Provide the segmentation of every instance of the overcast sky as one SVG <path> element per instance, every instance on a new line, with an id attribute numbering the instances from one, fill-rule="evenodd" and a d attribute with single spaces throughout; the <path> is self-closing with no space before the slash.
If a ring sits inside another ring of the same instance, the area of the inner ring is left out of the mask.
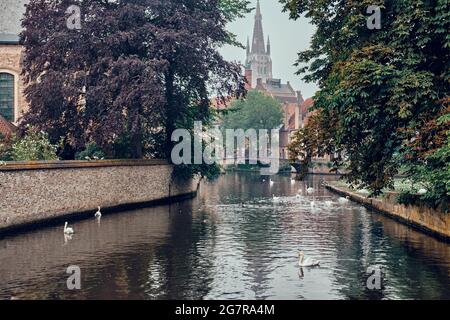
<path id="1" fill-rule="evenodd" d="M 294 75 L 297 68 L 293 65 L 297 58 L 297 53 L 309 47 L 311 38 L 314 32 L 314 28 L 305 17 L 296 21 L 289 20 L 288 13 L 283 13 L 281 4 L 276 0 L 261 0 L 261 9 L 263 17 L 263 27 L 265 39 L 270 35 L 273 66 L 273 74 L 274 78 L 281 78 L 283 83 L 290 81 L 295 90 L 301 90 L 305 99 L 314 95 L 318 88 L 313 84 L 308 84 L 303 81 L 300 76 Z M 247 36 L 252 40 L 255 10 L 246 17 L 229 25 L 229 30 L 236 34 L 241 43 L 246 44 Z M 244 63 L 246 58 L 246 54 L 245 50 L 229 46 L 221 50 L 226 59 L 238 61 Z M 256 0 L 252 0 L 255 8 L 256 6 Z"/>

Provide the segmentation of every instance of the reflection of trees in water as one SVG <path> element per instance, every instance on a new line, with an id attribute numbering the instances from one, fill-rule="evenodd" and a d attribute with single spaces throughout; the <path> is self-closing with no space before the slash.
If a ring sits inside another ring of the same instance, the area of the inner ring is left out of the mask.
<path id="1" fill-rule="evenodd" d="M 349 298 L 381 299 L 385 297 L 389 299 L 441 299 L 450 297 L 449 277 L 445 267 L 443 267 L 442 253 L 449 250 L 449 246 L 425 235 L 415 231 L 390 219 L 373 214 L 372 217 L 354 210 L 341 220 L 337 225 L 337 238 L 342 240 L 336 242 L 337 256 L 335 278 L 343 295 Z M 366 282 L 369 275 L 366 273 L 368 266 L 381 266 L 385 272 L 384 287 L 382 291 L 372 291 L 366 288 Z M 404 233 L 405 229 L 409 229 L 411 233 L 406 238 L 403 234 L 400 238 L 399 233 Z M 431 249 L 435 247 L 439 243 L 437 251 Z M 433 258 L 433 250 L 437 256 Z M 417 241 L 418 236 L 422 241 Z"/>
<path id="2" fill-rule="evenodd" d="M 336 253 L 336 264 L 334 272 L 334 280 L 343 296 L 349 298 L 358 298 L 367 297 L 365 291 L 367 278 L 366 273 L 367 268 L 370 264 L 372 248 L 376 247 L 375 239 L 366 233 L 370 227 L 370 221 L 364 218 L 362 213 L 359 213 L 357 209 L 353 210 L 349 210 L 340 208 L 339 217 L 333 229 L 333 234 L 329 236 L 335 239 L 332 243 L 334 244 Z"/>
<path id="3" fill-rule="evenodd" d="M 214 243 L 210 240 L 214 238 L 214 228 L 205 221 L 206 217 L 204 213 L 192 214 L 199 211 L 193 205 L 193 201 L 188 201 L 172 206 L 172 217 L 167 242 L 157 248 L 154 259 L 149 264 L 149 269 L 158 272 L 156 280 L 154 274 L 152 280 L 157 284 L 149 282 L 146 290 L 148 295 L 153 298 L 164 299 L 202 299 L 207 295 L 210 289 L 210 284 L 213 279 L 211 272 L 214 263 L 213 259 Z"/>
<path id="4" fill-rule="evenodd" d="M 276 182 L 272 188 L 258 175 L 226 175 L 213 184 L 203 184 L 201 193 L 196 199 L 172 205 L 127 212 L 112 216 L 105 216 L 100 225 L 90 220 L 75 223 L 76 235 L 64 246 L 61 228 L 44 229 L 0 240 L 0 298 L 18 297 L 32 299 L 200 299 L 210 296 L 212 291 L 218 291 L 219 297 L 228 286 L 220 283 L 223 276 L 236 275 L 240 282 L 238 290 L 241 295 L 242 284 L 256 298 L 264 299 L 276 281 L 284 281 L 275 277 L 275 266 L 279 266 L 278 256 L 285 248 L 300 239 L 312 248 L 322 248 L 333 252 L 322 268 L 333 270 L 323 275 L 334 282 L 330 289 L 338 291 L 341 296 L 349 298 L 401 298 L 414 299 L 450 297 L 450 246 L 383 216 L 362 211 L 356 206 L 352 209 L 335 207 L 329 212 L 319 210 L 314 214 L 304 208 L 294 215 L 282 213 L 267 200 L 274 193 L 280 195 L 294 195 L 298 189 L 306 190 L 306 186 L 315 186 L 317 197 L 330 194 L 318 187 L 319 179 L 298 182 L 293 189 L 287 177 L 272 177 Z M 366 290 L 367 267 L 380 264 L 386 271 L 386 289 L 381 293 Z M 73 292 L 66 290 L 66 267 L 73 264 L 82 268 L 82 290 Z M 229 268 L 223 272 L 219 258 L 225 255 L 230 246 L 237 254 L 229 259 L 238 269 Z M 232 278 L 230 287 L 235 288 Z M 239 207 L 242 200 L 244 207 Z"/>
<path id="5" fill-rule="evenodd" d="M 250 289 L 254 294 L 254 298 L 261 299 L 266 298 L 265 293 L 269 287 L 269 277 L 275 268 L 273 262 L 277 253 L 280 249 L 282 237 L 282 227 L 279 215 L 275 214 L 270 202 L 261 203 L 261 198 L 270 198 L 272 190 L 269 185 L 269 178 L 254 174 L 241 173 L 233 175 L 226 175 L 213 186 L 206 191 L 208 198 L 220 198 L 220 204 L 229 205 L 230 212 L 224 212 L 222 219 L 233 219 L 228 223 L 232 229 L 233 238 L 239 243 L 243 244 L 238 250 L 242 253 L 241 257 L 244 261 L 245 270 L 240 271 L 252 280 Z M 285 189 L 287 184 L 280 184 Z M 279 193 L 287 190 L 278 190 Z M 266 183 L 261 182 L 265 179 Z"/>
<path id="6" fill-rule="evenodd" d="M 391 219 L 383 216 L 374 214 L 373 218 L 380 227 L 387 242 L 383 244 L 386 249 L 386 263 L 388 271 L 388 285 L 396 297 L 410 299 L 448 299 L 450 295 L 450 250 L 449 244 L 436 239 L 402 224 L 398 223 Z"/>

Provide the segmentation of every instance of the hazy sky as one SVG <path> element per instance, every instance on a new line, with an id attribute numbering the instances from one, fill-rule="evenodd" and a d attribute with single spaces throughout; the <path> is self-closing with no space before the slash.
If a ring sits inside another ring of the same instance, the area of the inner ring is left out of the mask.
<path id="1" fill-rule="evenodd" d="M 318 88 L 313 84 L 305 83 L 300 77 L 294 74 L 297 68 L 293 65 L 297 58 L 297 53 L 309 47 L 311 38 L 314 32 L 314 28 L 305 17 L 296 21 L 289 20 L 288 13 L 283 13 L 281 4 L 276 0 L 260 0 L 263 19 L 263 27 L 265 39 L 270 35 L 271 45 L 271 54 L 273 62 L 273 77 L 282 79 L 283 83 L 290 81 L 295 90 L 301 90 L 305 99 L 314 95 Z M 229 25 L 229 30 L 236 34 L 241 43 L 245 44 L 249 35 L 251 43 L 254 21 L 255 10 L 246 17 Z M 245 50 L 229 46 L 222 49 L 223 55 L 229 60 L 235 60 L 244 63 L 246 58 L 246 54 Z M 256 6 L 256 0 L 252 0 L 255 8 Z"/>

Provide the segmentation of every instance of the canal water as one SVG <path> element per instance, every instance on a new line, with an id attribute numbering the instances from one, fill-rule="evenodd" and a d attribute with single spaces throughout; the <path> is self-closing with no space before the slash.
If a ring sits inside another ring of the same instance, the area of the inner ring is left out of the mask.
<path id="1" fill-rule="evenodd" d="M 339 204 L 338 197 L 321 187 L 321 177 L 316 176 L 307 181 L 292 184 L 289 177 L 275 176 L 273 186 L 257 174 L 228 174 L 213 182 L 203 182 L 197 198 L 179 203 L 103 216 L 100 222 L 92 219 L 70 223 L 76 232 L 71 240 L 63 236 L 63 225 L 0 238 L 0 299 L 281 299 L 450 299 L 450 245 L 423 234 L 353 203 Z M 68 266 L 79 266 L 81 273 L 81 290 L 67 290 Z M 298 268 L 298 253 L 301 249 L 306 256 L 322 261 L 319 268 Z M 379 273 L 382 280 L 382 290 L 370 290 L 367 285 L 369 268 L 376 271 L 368 282 L 376 286 Z M 308 195 L 305 188 L 314 186 L 314 194 Z M 272 199 L 273 195 L 280 197 L 277 202 Z"/>

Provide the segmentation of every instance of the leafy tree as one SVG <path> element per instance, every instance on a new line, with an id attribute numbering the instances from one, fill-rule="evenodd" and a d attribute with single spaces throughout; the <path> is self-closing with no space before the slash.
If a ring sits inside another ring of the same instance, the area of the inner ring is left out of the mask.
<path id="1" fill-rule="evenodd" d="M 50 143 L 48 138 L 48 134 L 42 131 L 37 131 L 29 127 L 27 133 L 23 138 L 15 138 L 12 145 L 11 150 L 11 157 L 13 161 L 29 161 L 52 160 L 58 160 L 57 153 L 58 145 L 54 145 Z"/>
<path id="2" fill-rule="evenodd" d="M 273 98 L 255 90 L 249 91 L 245 99 L 236 100 L 232 103 L 231 107 L 224 118 L 223 125 L 222 125 L 224 129 L 256 129 L 254 130 L 263 129 L 273 129 L 278 127 L 282 124 L 283 118 L 283 111 L 279 102 Z"/>
<path id="3" fill-rule="evenodd" d="M 427 123 L 434 121 L 441 131 L 445 123 L 435 121 L 446 112 L 449 94 L 450 66 L 450 38 L 447 33 L 450 28 L 450 13 L 448 0 L 425 1 L 389 0 L 336 1 L 279 0 L 294 20 L 305 14 L 317 28 L 312 40 L 310 49 L 300 53 L 297 63 L 300 74 L 305 73 L 305 80 L 318 82 L 321 90 L 316 94 L 314 108 L 321 112 L 317 128 L 326 128 L 331 131 L 320 133 L 324 139 L 316 139 L 317 144 L 309 148 L 310 156 L 327 146 L 329 152 L 343 152 L 348 162 L 349 173 L 347 177 L 350 182 L 370 187 L 377 194 L 384 188 L 393 186 L 393 179 L 409 155 L 409 174 L 415 176 L 430 159 L 428 153 L 408 153 L 413 141 L 419 139 L 426 130 Z M 381 30 L 371 30 L 367 27 L 367 7 L 377 4 L 382 10 Z M 425 145 L 425 149 L 433 152 L 444 147 L 445 139 L 430 145 Z M 445 170 L 445 161 L 437 161 L 433 170 Z M 437 197 L 443 200 L 447 195 L 441 190 Z M 294 143 L 300 143 L 306 139 L 299 139 Z"/>
<path id="4" fill-rule="evenodd" d="M 234 41 L 225 28 L 228 22 L 248 10 L 246 0 L 125 0 L 109 1 L 87 0 L 57 0 L 53 1 L 31 0 L 26 10 L 21 37 L 25 49 L 24 74 L 27 84 L 25 92 L 30 108 L 24 118 L 23 125 L 29 124 L 46 131 L 53 143 L 63 137 L 66 145 L 75 152 L 83 150 L 88 143 L 96 143 L 110 158 L 115 156 L 114 146 L 126 137 L 133 158 L 140 158 L 146 154 L 169 156 L 172 148 L 171 135 L 174 129 L 181 127 L 190 128 L 194 120 L 210 122 L 209 96 L 215 95 L 222 99 L 231 96 L 240 96 L 244 91 L 244 79 L 241 74 L 239 65 L 225 61 L 217 50 L 224 44 Z M 74 4 L 80 7 L 83 17 L 81 30 L 70 30 L 66 25 L 68 16 L 65 12 L 69 6 Z"/>

